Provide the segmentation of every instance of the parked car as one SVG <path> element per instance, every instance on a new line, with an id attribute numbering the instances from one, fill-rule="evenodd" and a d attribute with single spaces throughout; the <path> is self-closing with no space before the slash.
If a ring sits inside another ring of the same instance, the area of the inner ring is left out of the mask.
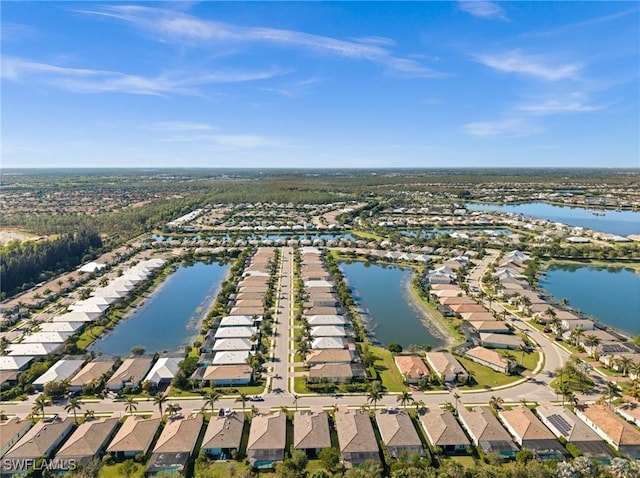
<path id="1" fill-rule="evenodd" d="M 254 396 L 252 396 L 248 399 L 251 401 L 264 401 L 264 398 L 262 396 L 256 395 Z"/>

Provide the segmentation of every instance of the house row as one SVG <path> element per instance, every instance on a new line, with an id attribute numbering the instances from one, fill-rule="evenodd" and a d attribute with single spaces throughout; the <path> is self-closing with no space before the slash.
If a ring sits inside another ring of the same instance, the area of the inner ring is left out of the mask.
<path id="1" fill-rule="evenodd" d="M 309 366 L 308 375 L 310 380 L 326 380 L 336 382 L 345 382 L 366 377 L 366 373 L 360 361 L 353 337 L 353 332 L 350 318 L 343 314 L 343 307 L 337 294 L 335 284 L 325 264 L 320 250 L 312 247 L 306 247 L 301 249 L 300 275 L 304 285 L 303 296 L 303 314 L 310 327 L 311 350 L 305 358 L 305 365 Z"/>

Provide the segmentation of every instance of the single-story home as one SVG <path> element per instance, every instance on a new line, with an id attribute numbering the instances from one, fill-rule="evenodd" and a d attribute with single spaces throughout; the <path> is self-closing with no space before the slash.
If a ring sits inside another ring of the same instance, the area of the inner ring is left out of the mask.
<path id="1" fill-rule="evenodd" d="M 138 454 L 142 454 L 146 455 L 149 451 L 153 440 L 162 422 L 162 418 L 145 418 L 141 416 L 128 416 L 108 446 L 106 452 L 114 455 L 116 459 L 131 458 Z"/>
<path id="2" fill-rule="evenodd" d="M 480 333 L 480 341 L 483 346 L 493 348 L 516 350 L 525 345 L 522 339 L 519 336 L 500 333 Z"/>
<path id="3" fill-rule="evenodd" d="M 498 372 L 507 373 L 514 367 L 514 364 L 509 361 L 501 355 L 493 350 L 488 349 L 480 346 L 477 346 L 465 352 L 464 356 L 475 362 L 488 367 Z"/>
<path id="4" fill-rule="evenodd" d="M 203 422 L 203 417 L 200 413 L 193 416 L 185 418 L 170 419 L 164 428 L 154 448 L 150 459 L 145 471 L 145 476 L 153 476 L 160 473 L 169 473 L 181 475 L 185 475 L 187 470 L 189 460 L 195 449 L 196 444 L 202 428 Z"/>
<path id="5" fill-rule="evenodd" d="M 316 458 L 321 449 L 331 447 L 331 442 L 328 417 L 327 413 L 320 409 L 318 410 L 312 410 L 296 411 L 294 417 L 294 432 L 293 445 L 295 449 L 302 450 L 311 458 Z"/>
<path id="6" fill-rule="evenodd" d="M 350 409 L 346 408 L 339 408 L 335 413 L 335 423 L 342 462 L 348 466 L 361 464 L 368 460 L 380 462 L 380 453 L 374 431 L 368 411 L 359 409 Z"/>
<path id="7" fill-rule="evenodd" d="M 76 374 L 76 372 L 84 365 L 84 360 L 64 359 L 58 361 L 43 374 L 34 381 L 33 384 L 36 390 L 42 390 L 47 383 L 52 382 L 61 382 L 68 379 Z"/>
<path id="8" fill-rule="evenodd" d="M 76 393 L 82 390 L 83 387 L 92 383 L 97 383 L 111 371 L 117 363 L 118 359 L 113 357 L 98 357 L 87 364 L 74 375 L 69 382 L 69 390 Z"/>
<path id="9" fill-rule="evenodd" d="M 107 383 L 107 389 L 113 391 L 119 391 L 126 387 L 137 387 L 141 382 L 150 368 L 153 361 L 151 357 L 137 357 L 125 359 Z"/>
<path id="10" fill-rule="evenodd" d="M 424 452 L 422 442 L 414 426 L 411 418 L 407 413 L 403 411 L 391 413 L 386 410 L 378 410 L 375 415 L 378 428 L 383 442 L 390 456 L 397 459 L 401 454 L 405 453 L 409 455 L 422 455 Z"/>
<path id="11" fill-rule="evenodd" d="M 17 417 L 15 417 L 0 422 L 0 460 L 9 451 L 14 444 L 18 442 L 21 437 L 33 426 L 33 422 L 28 419 L 21 419 Z"/>
<path id="12" fill-rule="evenodd" d="M 105 418 L 100 420 L 86 421 L 77 427 L 69 439 L 62 446 L 55 456 L 55 460 L 60 460 L 61 464 L 66 465 L 63 469 L 69 469 L 69 464 L 85 466 L 92 460 L 101 455 L 114 433 L 119 423 L 119 418 Z"/>
<path id="13" fill-rule="evenodd" d="M 311 366 L 307 375 L 311 381 L 314 380 L 326 379 L 335 382 L 348 382 L 354 379 L 362 378 L 366 378 L 366 373 L 362 364 L 356 363 L 324 363 Z"/>
<path id="14" fill-rule="evenodd" d="M 640 431 L 616 413 L 606 405 L 593 404 L 589 404 L 576 409 L 576 415 L 582 420 L 602 438 L 617 450 L 623 455 L 631 459 L 640 459 Z"/>
<path id="15" fill-rule="evenodd" d="M 542 459 L 554 459 L 561 460 L 569 455 L 551 432 L 534 414 L 528 407 L 522 406 L 518 406 L 512 409 L 499 411 L 499 415 L 506 428 L 520 446 L 530 450 Z"/>
<path id="16" fill-rule="evenodd" d="M 305 363 L 309 366 L 327 363 L 350 363 L 355 359 L 355 355 L 354 351 L 347 349 L 321 349 L 310 351 L 305 360 Z"/>
<path id="17" fill-rule="evenodd" d="M 460 363 L 450 352 L 444 351 L 440 352 L 426 352 L 425 357 L 427 362 L 441 382 L 465 382 L 468 378 L 468 374 L 464 367 Z"/>
<path id="18" fill-rule="evenodd" d="M 146 376 L 144 380 L 150 382 L 157 387 L 161 385 L 169 384 L 179 370 L 179 363 L 183 361 L 183 357 L 160 357 L 153 366 Z"/>
<path id="19" fill-rule="evenodd" d="M 512 438 L 493 413 L 489 407 L 475 407 L 469 410 L 464 407 L 459 407 L 458 414 L 460 421 L 470 437 L 474 446 L 481 448 L 485 454 L 496 453 L 502 457 L 514 457 L 518 449 Z"/>
<path id="20" fill-rule="evenodd" d="M 286 414 L 282 411 L 259 413 L 253 417 L 251 424 L 247 446 L 247 458 L 250 464 L 256 468 L 272 468 L 275 463 L 284 460 L 284 456 L 286 445 Z"/>
<path id="21" fill-rule="evenodd" d="M 398 369 L 404 378 L 406 384 L 416 384 L 423 378 L 429 378 L 430 373 L 428 368 L 420 356 L 416 355 L 395 355 L 394 361 Z"/>
<path id="22" fill-rule="evenodd" d="M 494 320 L 483 320 L 479 321 L 473 320 L 475 321 L 468 321 L 472 329 L 479 333 L 509 334 L 511 330 L 505 323 L 504 321 Z"/>
<path id="23" fill-rule="evenodd" d="M 201 448 L 209 456 L 215 459 L 227 459 L 232 458 L 232 454 L 237 453 L 240 448 L 243 432 L 245 420 L 244 414 L 232 413 L 222 416 L 212 416 L 208 424 L 202 443 Z"/>
<path id="24" fill-rule="evenodd" d="M 237 365 L 211 365 L 204 367 L 199 367 L 194 374 L 194 379 L 208 382 L 212 386 L 223 386 L 246 385 L 250 383 L 252 379 L 252 370 L 250 366 L 246 364 L 239 364 Z"/>
<path id="25" fill-rule="evenodd" d="M 437 408 L 431 408 L 420 416 L 420 422 L 425 432 L 430 443 L 434 447 L 439 447 L 446 453 L 456 453 L 465 451 L 470 444 L 469 440 L 455 418 L 452 412 L 448 410 Z"/>

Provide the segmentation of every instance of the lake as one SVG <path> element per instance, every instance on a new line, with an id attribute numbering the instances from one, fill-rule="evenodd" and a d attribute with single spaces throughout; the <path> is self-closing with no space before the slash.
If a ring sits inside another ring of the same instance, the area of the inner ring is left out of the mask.
<path id="1" fill-rule="evenodd" d="M 583 208 L 559 206 L 541 202 L 535 202 L 526 204 L 510 205 L 466 204 L 467 209 L 473 211 L 491 211 L 506 212 L 544 219 L 565 224 L 623 236 L 634 234 L 640 234 L 640 213 L 631 211 L 599 211 L 597 216 L 592 210 Z"/>
<path id="2" fill-rule="evenodd" d="M 171 275 L 145 300 L 144 304 L 131 311 L 127 317 L 122 319 L 109 334 L 97 340 L 89 349 L 109 355 L 128 355 L 133 346 L 144 346 L 147 353 L 169 351 L 177 351 L 181 346 L 190 345 L 191 340 L 198 334 L 201 321 L 214 301 L 230 265 L 210 264 L 198 262 L 192 265 L 182 265 Z"/>
<path id="3" fill-rule="evenodd" d="M 541 278 L 539 284 L 558 301 L 564 298 L 568 299 L 570 305 L 581 310 L 584 314 L 597 318 L 599 322 L 613 327 L 621 331 L 631 334 L 640 334 L 640 276 L 629 269 L 617 268 L 602 268 L 567 265 L 553 265 L 547 272 L 546 277 Z"/>
<path id="4" fill-rule="evenodd" d="M 353 292 L 353 297 L 357 304 L 368 313 L 374 326 L 374 333 L 377 340 L 385 345 L 396 342 L 403 346 L 427 344 L 436 347 L 443 343 L 441 339 L 433 335 L 422 321 L 421 314 L 412 308 L 407 297 L 408 292 L 404 284 L 412 278 L 412 269 L 392 266 L 370 265 L 360 262 L 340 263 L 340 267 L 348 282 Z"/>

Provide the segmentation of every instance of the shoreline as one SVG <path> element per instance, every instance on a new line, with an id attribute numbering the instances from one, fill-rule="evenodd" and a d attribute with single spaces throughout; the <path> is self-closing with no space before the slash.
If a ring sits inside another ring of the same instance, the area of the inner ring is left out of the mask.
<path id="1" fill-rule="evenodd" d="M 403 287 L 405 290 L 407 302 L 414 311 L 420 315 L 420 320 L 425 328 L 436 338 L 444 342 L 438 347 L 450 347 L 456 344 L 455 338 L 450 333 L 433 315 L 425 310 L 415 296 L 411 283 L 412 281 L 413 273 L 403 280 Z"/>

